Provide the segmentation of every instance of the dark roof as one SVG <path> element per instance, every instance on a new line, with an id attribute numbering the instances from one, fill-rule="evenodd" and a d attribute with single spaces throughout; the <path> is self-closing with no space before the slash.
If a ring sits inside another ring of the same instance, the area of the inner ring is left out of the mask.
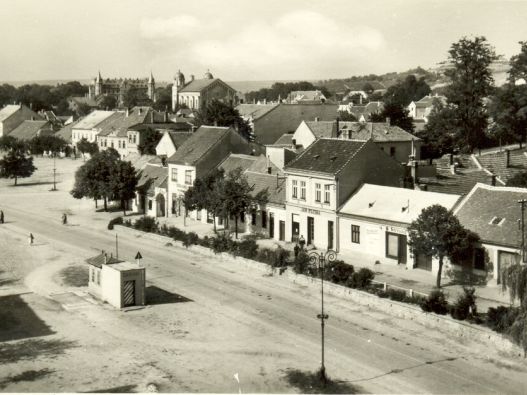
<path id="1" fill-rule="evenodd" d="M 321 138 L 317 140 L 295 159 L 286 166 L 285 170 L 297 170 L 331 174 L 336 175 L 368 142 L 350 140 L 328 139 Z"/>
<path id="2" fill-rule="evenodd" d="M 219 168 L 223 168 L 226 174 L 233 170 L 237 168 L 241 168 L 245 171 L 257 160 L 256 156 L 247 155 L 243 154 L 235 154 L 231 153 L 225 160 L 218 165 Z"/>
<path id="3" fill-rule="evenodd" d="M 178 151 L 171 156 L 168 160 L 169 163 L 190 165 L 194 165 L 215 145 L 223 139 L 232 129 L 228 127 L 204 126 L 199 127 L 194 134 L 182 144 Z"/>
<path id="4" fill-rule="evenodd" d="M 35 137 L 41 132 L 46 132 L 51 135 L 52 131 L 52 127 L 49 121 L 45 120 L 39 120 L 37 121 L 29 120 L 24 121 L 9 134 L 11 136 L 19 140 L 30 140 Z"/>
<path id="5" fill-rule="evenodd" d="M 277 174 L 272 175 L 253 172 L 248 170 L 245 174 L 246 174 L 249 185 L 254 186 L 254 189 L 251 194 L 254 196 L 261 191 L 268 190 L 268 202 L 271 203 L 283 205 L 285 204 L 285 178 L 277 178 Z"/>
<path id="6" fill-rule="evenodd" d="M 186 140 L 188 140 L 192 135 L 192 133 L 186 132 L 167 131 L 168 134 L 171 140 L 174 145 L 174 147 L 178 148 L 182 146 Z"/>
<path id="7" fill-rule="evenodd" d="M 101 268 L 104 263 L 108 264 L 112 264 L 124 262 L 124 261 L 118 259 L 112 256 L 109 256 L 104 252 L 96 256 L 86 259 L 86 262 L 91 265 L 96 267 Z M 105 256 L 106 258 L 106 263 L 105 260 Z"/>
<path id="8" fill-rule="evenodd" d="M 519 247 L 521 240 L 521 232 L 518 228 L 518 221 L 521 217 L 521 208 L 518 200 L 527 198 L 527 189 L 522 188 L 502 187 L 494 187 L 481 184 L 477 184 L 467 197 L 460 203 L 455 212 L 462 225 L 478 234 L 484 242 L 512 247 Z"/>
<path id="9" fill-rule="evenodd" d="M 220 80 L 216 78 L 214 79 L 210 79 L 206 78 L 208 79 L 196 79 L 188 83 L 182 88 L 177 92 L 200 92 L 215 82 Z"/>
<path id="10" fill-rule="evenodd" d="M 96 128 L 100 129 L 98 136 L 107 136 L 111 134 L 115 134 L 119 137 L 126 137 L 128 128 L 146 122 L 152 110 L 150 107 L 134 107 L 127 113 L 119 111 L 102 121 Z"/>
<path id="11" fill-rule="evenodd" d="M 278 140 L 273 143 L 273 145 L 292 145 L 292 140 L 294 135 L 291 133 L 285 133 L 287 134 L 283 134 Z"/>
<path id="12" fill-rule="evenodd" d="M 144 130 L 148 128 L 160 131 L 170 130 L 184 132 L 182 131 L 190 132 L 193 126 L 191 122 L 186 121 L 182 122 L 178 122 L 158 123 L 145 123 L 129 126 L 128 130 L 140 131 Z"/>
<path id="13" fill-rule="evenodd" d="M 527 151 L 525 149 L 509 150 L 510 159 L 508 168 L 506 165 L 506 151 L 481 155 L 477 157 L 477 159 L 480 165 L 494 174 L 505 183 L 516 174 L 527 171 L 527 157 L 525 154 Z"/>
<path id="14" fill-rule="evenodd" d="M 168 177 L 168 171 L 166 167 L 151 164 L 147 164 L 139 173 L 139 180 L 137 185 L 137 189 L 147 193 L 149 195 L 154 195 L 155 189 L 157 187 L 162 188 Z M 165 186 L 166 189 L 166 183 Z"/>
<path id="15" fill-rule="evenodd" d="M 255 120 L 261 117 L 278 106 L 278 102 L 273 104 L 239 104 L 236 108 L 241 116 Z"/>

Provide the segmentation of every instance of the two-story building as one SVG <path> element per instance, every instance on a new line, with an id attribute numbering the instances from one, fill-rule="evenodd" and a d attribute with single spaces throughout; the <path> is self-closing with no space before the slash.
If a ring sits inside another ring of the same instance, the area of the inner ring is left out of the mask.
<path id="1" fill-rule="evenodd" d="M 428 95 L 417 101 L 413 101 L 408 105 L 407 109 L 410 117 L 416 120 L 427 122 L 429 116 L 435 104 L 438 103 L 445 105 L 447 101 L 445 96 L 437 95 Z"/>
<path id="2" fill-rule="evenodd" d="M 318 139 L 318 140 L 285 167 L 284 171 L 286 178 L 286 217 L 285 240 L 296 241 L 299 236 L 304 236 L 308 246 L 313 246 L 320 249 L 339 249 L 339 241 L 337 218 L 337 211 L 364 182 L 390 186 L 399 186 L 405 170 L 395 159 L 385 154 L 372 141 L 363 141 L 328 139 Z"/>
<path id="3" fill-rule="evenodd" d="M 7 135 L 16 128 L 23 122 L 29 120 L 37 121 L 38 120 L 44 120 L 45 118 L 41 117 L 35 112 L 26 106 L 22 104 L 16 105 L 7 105 L 0 110 L 0 137 Z"/>
<path id="4" fill-rule="evenodd" d="M 204 177 L 232 153 L 249 154 L 251 150 L 250 146 L 245 139 L 238 134 L 232 127 L 201 126 L 191 135 L 167 161 L 168 165 L 168 192 L 170 208 L 169 215 L 184 215 L 184 209 L 182 200 L 185 192 L 193 183 L 196 178 Z M 201 212 L 198 211 L 190 214 L 194 219 L 206 221 Z"/>
<path id="5" fill-rule="evenodd" d="M 89 142 L 97 142 L 97 135 L 99 132 L 98 128 L 101 123 L 116 113 L 115 111 L 103 111 L 97 110 L 90 113 L 77 123 L 74 126 L 71 131 L 71 137 L 72 145 L 75 147 L 80 140 L 85 139 Z"/>

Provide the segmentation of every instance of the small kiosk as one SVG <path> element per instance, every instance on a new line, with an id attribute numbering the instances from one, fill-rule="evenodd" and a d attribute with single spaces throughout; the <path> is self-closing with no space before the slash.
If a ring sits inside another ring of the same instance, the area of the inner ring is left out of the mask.
<path id="1" fill-rule="evenodd" d="M 109 256 L 104 251 L 100 254 L 85 261 L 89 264 L 89 290 L 93 295 L 119 309 L 135 306 L 145 306 L 145 295 L 146 275 L 145 268 L 138 265 Z"/>

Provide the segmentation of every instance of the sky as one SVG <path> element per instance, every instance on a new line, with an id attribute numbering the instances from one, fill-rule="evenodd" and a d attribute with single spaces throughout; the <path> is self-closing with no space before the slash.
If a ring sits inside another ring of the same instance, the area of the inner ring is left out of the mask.
<path id="1" fill-rule="evenodd" d="M 2 49 L 0 57 L 0 81 L 16 81 L 94 78 L 99 69 L 103 77 L 147 77 L 151 70 L 157 81 L 170 81 L 179 69 L 186 75 L 194 74 L 199 79 L 209 68 L 213 75 L 227 81 L 295 80 L 316 80 L 405 70 L 419 66 L 429 68 L 446 59 L 450 45 L 464 36 L 485 36 L 500 54 L 508 58 L 519 51 L 518 41 L 527 40 L 527 1 L 459 0 L 242 0 L 74 0 L 0 0 Z"/>

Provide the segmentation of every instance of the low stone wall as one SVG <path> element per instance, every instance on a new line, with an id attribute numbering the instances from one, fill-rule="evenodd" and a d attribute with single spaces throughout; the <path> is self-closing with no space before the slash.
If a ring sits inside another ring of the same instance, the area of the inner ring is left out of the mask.
<path id="1" fill-rule="evenodd" d="M 524 352 L 516 345 L 502 335 L 482 326 L 474 325 L 467 322 L 455 320 L 449 316 L 444 316 L 425 312 L 419 307 L 376 296 L 367 292 L 342 286 L 326 281 L 324 285 L 324 291 L 328 294 L 342 298 L 366 307 L 370 307 L 400 318 L 411 320 L 429 328 L 440 328 L 447 331 L 451 335 L 479 342 L 506 352 L 520 355 Z M 188 248 L 206 256 L 214 257 L 223 261 L 235 262 L 245 267 L 267 273 L 272 271 L 269 265 L 256 261 L 239 257 L 235 257 L 227 253 L 215 254 L 212 249 L 196 245 Z M 175 246 L 185 248 L 182 243 L 165 236 L 140 231 L 116 224 L 115 229 L 119 232 L 160 242 L 164 244 L 170 243 Z M 320 279 L 296 273 L 289 267 L 283 274 L 294 283 L 310 287 L 320 287 Z"/>

